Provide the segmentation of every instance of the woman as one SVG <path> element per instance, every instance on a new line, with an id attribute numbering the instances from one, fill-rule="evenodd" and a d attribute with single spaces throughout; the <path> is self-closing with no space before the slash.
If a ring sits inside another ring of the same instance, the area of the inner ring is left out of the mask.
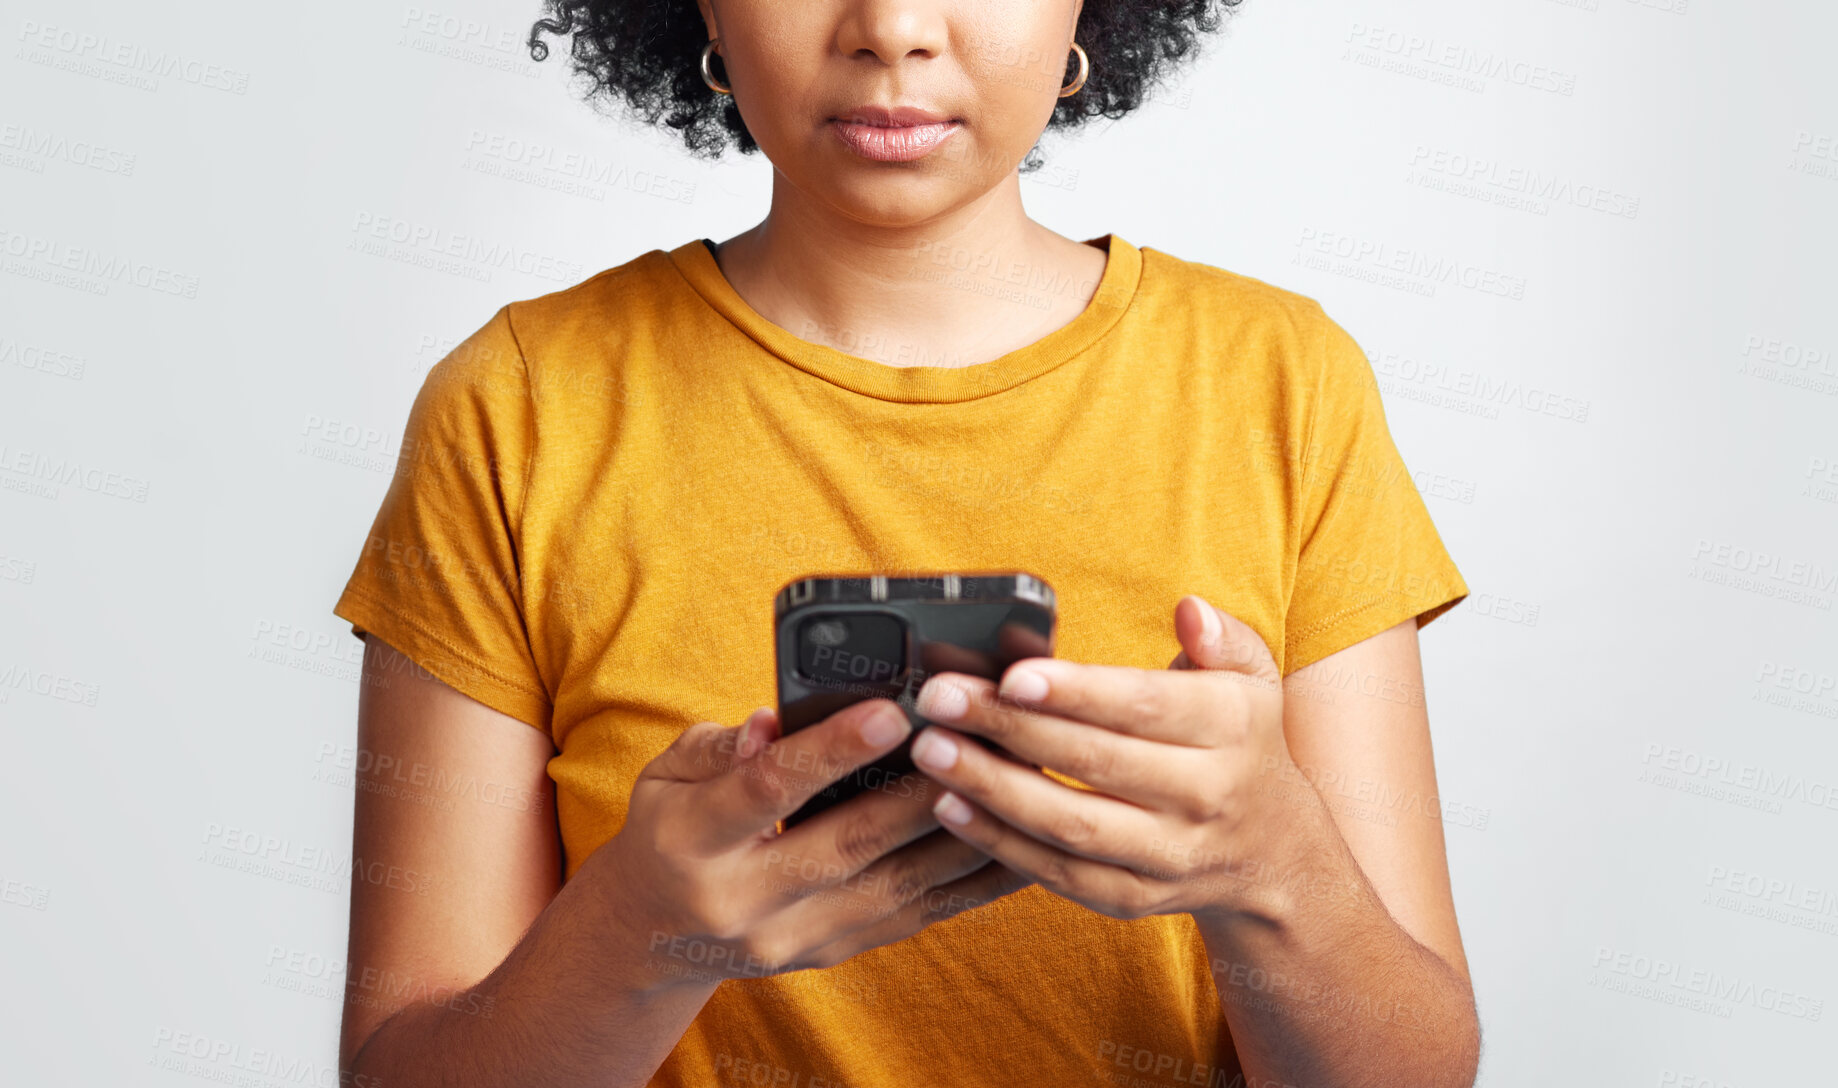
<path id="1" fill-rule="evenodd" d="M 337 611 L 368 641 L 359 728 L 370 779 L 357 796 L 349 988 L 341 1058 L 358 1083 L 570 1085 L 1471 1084 L 1479 1037 L 1446 871 L 1415 632 L 1468 592 L 1396 454 L 1367 360 L 1312 299 L 1116 237 L 1073 242 L 1025 216 L 1016 168 L 1048 125 L 1132 108 L 1155 75 L 1221 17 L 1214 4 L 1033 0 L 728 0 L 616 2 L 560 0 L 538 31 L 572 34 L 576 66 L 705 153 L 731 136 L 773 161 L 771 212 L 736 238 L 651 251 L 560 292 L 507 305 L 433 370 L 413 407 L 400 468 Z M 876 699 L 785 737 L 773 712 L 772 594 L 809 572 L 1026 569 L 1058 591 L 1059 658 L 1019 662 L 996 683 L 944 672 L 925 684 L 917 775 L 775 835 L 776 822 L 828 781 L 896 747 L 910 728 L 893 703 Z M 1044 773 L 964 742 L 990 736 Z"/>

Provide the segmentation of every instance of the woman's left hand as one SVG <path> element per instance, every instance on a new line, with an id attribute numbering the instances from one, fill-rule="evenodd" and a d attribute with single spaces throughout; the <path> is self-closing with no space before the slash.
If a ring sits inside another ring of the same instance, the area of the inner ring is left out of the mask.
<path id="1" fill-rule="evenodd" d="M 1194 595 L 1176 605 L 1174 626 L 1183 650 L 1165 671 L 1029 657 L 1008 667 L 1000 684 L 959 673 L 938 673 L 923 686 L 916 709 L 930 724 L 918 735 L 912 752 L 920 768 L 948 791 L 933 809 L 946 829 L 1049 890 L 1114 918 L 1185 912 L 1207 919 L 1259 914 L 1277 860 L 1268 852 L 1284 835 L 1282 793 L 1297 780 L 1283 732 L 1283 691 L 1274 659 L 1255 630 Z M 1093 787 L 1080 790 L 966 740 L 965 733 L 987 738 L 1015 755 Z"/>

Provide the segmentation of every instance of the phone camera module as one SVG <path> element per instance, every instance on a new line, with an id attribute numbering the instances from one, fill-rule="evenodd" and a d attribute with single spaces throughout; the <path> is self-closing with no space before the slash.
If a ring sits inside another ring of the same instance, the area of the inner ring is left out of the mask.
<path id="1" fill-rule="evenodd" d="M 800 625 L 797 638 L 798 672 L 807 680 L 828 686 L 859 685 L 895 685 L 906 672 L 905 624 L 896 616 L 878 613 L 831 614 L 810 617 Z"/>

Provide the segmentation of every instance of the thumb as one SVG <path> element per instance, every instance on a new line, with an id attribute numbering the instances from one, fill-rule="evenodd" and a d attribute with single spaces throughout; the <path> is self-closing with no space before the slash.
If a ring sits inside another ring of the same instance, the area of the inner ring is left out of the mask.
<path id="1" fill-rule="evenodd" d="M 774 708 L 763 706 L 751 712 L 740 725 L 730 727 L 711 721 L 703 721 L 690 726 L 645 769 L 651 776 L 673 781 L 694 782 L 714 778 L 753 758 L 778 738 L 780 725 Z"/>
<path id="2" fill-rule="evenodd" d="M 1175 629 L 1182 651 L 1171 664 L 1171 668 L 1228 670 L 1274 683 L 1280 683 L 1277 666 L 1261 636 L 1247 624 L 1196 595 L 1189 595 L 1178 601 L 1175 610 Z"/>
<path id="3" fill-rule="evenodd" d="M 742 760 L 750 759 L 781 737 L 782 724 L 774 707 L 762 706 L 751 712 L 742 724 L 736 728 L 736 756 Z"/>

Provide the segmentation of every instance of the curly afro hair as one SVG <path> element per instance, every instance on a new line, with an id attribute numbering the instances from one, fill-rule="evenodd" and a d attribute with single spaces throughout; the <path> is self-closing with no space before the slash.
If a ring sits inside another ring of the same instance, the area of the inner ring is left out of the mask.
<path id="1" fill-rule="evenodd" d="M 586 84 L 586 98 L 621 101 L 648 124 L 662 123 L 679 132 L 691 153 L 711 160 L 720 157 L 732 139 L 744 154 L 759 149 L 731 96 L 712 94 L 700 75 L 700 54 L 706 43 L 706 27 L 691 0 L 544 0 L 548 16 L 535 22 L 526 45 L 539 63 L 550 54 L 542 35 L 571 36 L 572 67 Z M 1216 31 L 1241 0 L 1085 0 L 1074 37 L 1090 58 L 1089 80 L 1077 94 L 1058 100 L 1047 131 L 1072 129 L 1095 117 L 1120 118 L 1137 108 L 1176 64 L 1196 52 L 1201 34 Z M 1043 165 L 1035 147 L 1021 166 L 1025 172 Z M 1069 55 L 1065 83 L 1076 77 L 1076 58 Z"/>

